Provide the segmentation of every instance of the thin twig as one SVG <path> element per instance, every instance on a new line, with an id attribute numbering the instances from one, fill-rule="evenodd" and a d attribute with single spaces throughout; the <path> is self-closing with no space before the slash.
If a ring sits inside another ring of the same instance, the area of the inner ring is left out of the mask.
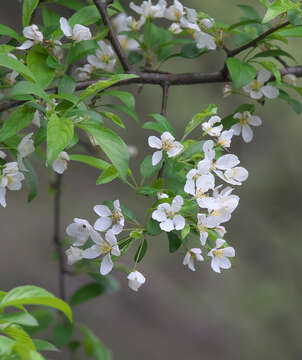
<path id="1" fill-rule="evenodd" d="M 255 39 L 242 46 L 228 52 L 228 57 L 232 57 L 251 47 L 252 47 L 256 46 L 259 42 L 268 36 L 280 29 L 290 24 L 289 20 L 279 25 L 268 30 L 259 36 Z"/>
<path id="2" fill-rule="evenodd" d="M 128 61 L 128 60 L 127 56 L 122 48 L 117 36 L 114 30 L 109 16 L 107 12 L 107 8 L 112 2 L 111 0 L 104 2 L 100 0 L 94 0 L 94 2 L 102 18 L 103 22 L 108 28 L 108 39 L 111 43 L 118 57 L 125 72 L 129 72 L 131 71 L 131 67 Z"/>
<path id="3" fill-rule="evenodd" d="M 65 281 L 65 272 L 66 274 L 65 268 L 64 255 L 62 247 L 60 241 L 60 224 L 61 206 L 60 208 L 61 197 L 62 175 L 56 173 L 56 179 L 54 183 L 53 182 L 53 187 L 55 191 L 54 206 L 54 230 L 53 239 L 56 249 L 58 257 L 59 265 L 59 294 L 61 299 L 66 300 Z"/>

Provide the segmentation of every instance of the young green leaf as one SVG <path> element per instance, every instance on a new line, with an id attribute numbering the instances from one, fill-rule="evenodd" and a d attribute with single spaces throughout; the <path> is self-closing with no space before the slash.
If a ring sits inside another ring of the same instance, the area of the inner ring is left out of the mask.
<path id="1" fill-rule="evenodd" d="M 111 167 L 111 164 L 101 159 L 96 158 L 91 156 L 78 154 L 70 154 L 69 156 L 71 161 L 76 161 L 89 165 L 89 166 L 97 168 L 101 170 L 105 170 Z"/>
<path id="2" fill-rule="evenodd" d="M 24 326 L 37 326 L 38 324 L 37 320 L 30 314 L 27 312 L 15 312 L 17 313 L 12 313 L 0 315 L 0 324 L 7 323 L 13 324 L 18 324 Z"/>
<path id="3" fill-rule="evenodd" d="M 119 173 L 122 180 L 126 180 L 128 169 L 129 158 L 129 154 L 127 146 L 119 136 L 110 130 L 100 125 L 88 122 L 79 124 L 77 126 L 91 135 L 95 138 L 97 142 L 108 157 L 112 162 L 115 167 Z"/>
<path id="4" fill-rule="evenodd" d="M 28 67 L 27 67 L 21 62 L 9 56 L 2 54 L 0 54 L 0 66 L 6 67 L 19 73 L 27 79 L 34 82 L 36 81 L 35 77 L 29 69 Z"/>
<path id="5" fill-rule="evenodd" d="M 279 15 L 290 10 L 296 9 L 300 7 L 300 3 L 299 1 L 283 0 L 275 0 L 270 6 L 267 10 L 267 11 L 263 19 L 263 23 L 266 23 L 272 20 Z"/>
<path id="6" fill-rule="evenodd" d="M 72 64 L 76 62 L 85 56 L 89 54 L 93 54 L 98 47 L 98 46 L 95 40 L 86 40 L 77 43 L 71 48 L 67 55 L 66 61 L 68 64 Z"/>
<path id="7" fill-rule="evenodd" d="M 242 62 L 239 60 L 235 58 L 229 58 L 227 61 L 227 66 L 233 83 L 236 89 L 239 89 L 246 85 L 254 79 L 257 73 L 255 68 L 249 64 L 247 63 Z"/>
<path id="8" fill-rule="evenodd" d="M 103 172 L 98 178 L 96 181 L 96 185 L 99 185 L 108 183 L 112 181 L 118 177 L 119 175 L 119 174 L 115 167 L 113 165 L 111 166 L 103 171 Z"/>
<path id="9" fill-rule="evenodd" d="M 100 15 L 95 5 L 89 5 L 91 6 L 87 6 L 83 7 L 73 14 L 69 20 L 70 25 L 73 26 L 77 24 L 80 24 L 86 26 L 93 24 L 99 20 L 100 20 Z"/>
<path id="10" fill-rule="evenodd" d="M 65 118 L 59 118 L 54 112 L 49 119 L 47 130 L 47 161 L 50 166 L 57 158 L 61 151 L 63 151 L 66 146 L 70 143 L 73 138 L 74 132 L 74 127 L 71 119 Z"/>
<path id="11" fill-rule="evenodd" d="M 54 345 L 47 341 L 39 339 L 34 339 L 33 342 L 35 346 L 38 351 L 59 351 L 59 349 Z"/>
<path id="12" fill-rule="evenodd" d="M 119 116 L 113 113 L 109 112 L 100 112 L 101 115 L 110 120 L 119 126 L 123 128 L 125 128 L 125 126 Z"/>
<path id="13" fill-rule="evenodd" d="M 169 252 L 171 253 L 176 252 L 179 248 L 181 246 L 182 242 L 178 235 L 173 231 L 168 233 L 167 232 L 167 236 L 169 241 Z"/>
<path id="14" fill-rule="evenodd" d="M 95 357 L 96 360 L 110 360 L 112 359 L 111 355 L 109 351 L 93 333 L 92 331 L 85 326 L 84 325 L 80 325 L 80 329 L 82 332 L 84 336 L 83 342 L 84 344 L 85 353 L 87 357 Z"/>
<path id="15" fill-rule="evenodd" d="M 48 67 L 46 61 L 48 56 L 47 52 L 37 51 L 33 49 L 28 52 L 26 59 L 26 62 L 28 67 L 33 74 L 35 74 L 35 76 L 39 85 L 44 89 L 51 83 L 54 78 L 55 74 L 55 70 Z"/>
<path id="16" fill-rule="evenodd" d="M 192 120 L 189 122 L 185 129 L 185 131 L 183 139 L 185 139 L 197 126 L 201 124 L 201 122 L 206 118 L 204 117 L 211 116 L 217 114 L 217 106 L 212 104 L 207 108 L 208 109 L 203 110 L 199 113 L 193 116 Z"/>
<path id="17" fill-rule="evenodd" d="M 136 112 L 132 110 L 132 109 L 119 104 L 107 104 L 106 106 L 123 112 L 130 116 L 139 124 L 140 122 L 139 118 Z"/>
<path id="18" fill-rule="evenodd" d="M 123 91 L 113 90 L 108 90 L 103 92 L 103 95 L 107 95 L 116 97 L 120 99 L 127 107 L 134 111 L 135 107 L 135 99 L 133 95 L 131 93 Z"/>
<path id="19" fill-rule="evenodd" d="M 30 24 L 32 15 L 35 10 L 39 4 L 39 0 L 24 0 L 23 3 L 22 15 L 22 19 L 23 27 L 25 27 L 29 25 Z"/>
<path id="20" fill-rule="evenodd" d="M 23 159 L 24 164 L 27 171 L 24 172 L 25 182 L 26 185 L 28 189 L 28 202 L 30 202 L 37 196 L 38 190 L 38 182 L 36 174 L 34 169 L 31 165 L 28 159 Z"/>
<path id="21" fill-rule="evenodd" d="M 140 167 L 140 171 L 143 178 L 145 178 L 145 179 L 150 177 L 160 170 L 160 169 L 162 165 L 162 161 L 156 165 L 154 167 L 152 164 L 152 155 L 148 155 L 143 161 Z"/>
<path id="22" fill-rule="evenodd" d="M 71 306 L 75 306 L 83 303 L 100 295 L 104 292 L 104 288 L 101 284 L 97 283 L 90 283 L 81 287 L 74 292 L 69 301 L 70 305 Z"/>
<path id="23" fill-rule="evenodd" d="M 71 310 L 67 303 L 60 299 L 56 297 L 47 291 L 42 288 L 35 286 L 26 285 L 17 287 L 8 292 L 2 299 L 0 303 L 0 309 L 10 306 L 27 305 L 38 305 L 49 306 L 57 309 L 63 312 L 71 322 L 72 320 L 72 315 Z"/>
<path id="24" fill-rule="evenodd" d="M 60 79 L 58 87 L 58 93 L 61 94 L 71 94 L 74 92 L 76 83 L 75 84 L 75 80 L 69 76 L 65 74 L 64 74 L 62 78 Z"/>
<path id="25" fill-rule="evenodd" d="M 9 27 L 2 24 L 0 24 L 0 35 L 8 36 L 15 39 L 20 42 L 20 38 L 21 38 L 18 33 L 17 33 L 12 29 Z"/>
<path id="26" fill-rule="evenodd" d="M 147 249 L 147 243 L 146 239 L 143 239 L 143 240 L 140 244 L 134 257 L 134 261 L 137 263 L 138 263 L 142 260 L 146 253 Z"/>

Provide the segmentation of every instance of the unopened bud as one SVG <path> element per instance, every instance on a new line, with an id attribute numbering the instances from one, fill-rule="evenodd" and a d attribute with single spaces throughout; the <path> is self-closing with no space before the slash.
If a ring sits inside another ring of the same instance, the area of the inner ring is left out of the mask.
<path id="1" fill-rule="evenodd" d="M 223 88 L 223 92 L 222 90 L 223 96 L 224 98 L 229 96 L 231 95 L 233 90 L 231 85 L 229 84 L 225 84 Z"/>

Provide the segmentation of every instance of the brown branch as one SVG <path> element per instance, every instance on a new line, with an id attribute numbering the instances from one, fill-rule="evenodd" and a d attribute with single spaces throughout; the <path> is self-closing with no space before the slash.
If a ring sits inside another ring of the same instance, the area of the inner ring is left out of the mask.
<path id="1" fill-rule="evenodd" d="M 290 24 L 289 20 L 279 25 L 268 30 L 259 36 L 255 39 L 242 46 L 235 49 L 227 52 L 228 53 L 228 57 L 232 57 L 251 47 L 255 47 L 259 42 L 268 36 L 280 29 Z"/>
<path id="2" fill-rule="evenodd" d="M 107 7 L 114 1 L 108 0 L 110 1 L 103 2 L 100 0 L 94 0 L 94 2 L 102 18 L 103 22 L 108 28 L 108 39 L 111 43 L 118 57 L 125 72 L 129 72 L 131 71 L 131 67 L 128 61 L 128 60 L 127 56 L 122 48 L 117 36 L 114 30 L 109 16 L 107 12 Z"/>
<path id="3" fill-rule="evenodd" d="M 60 207 L 61 193 L 62 179 L 62 175 L 56 173 L 56 179 L 54 183 L 53 182 L 53 187 L 55 191 L 54 206 L 54 230 L 53 239 L 56 249 L 58 257 L 59 265 L 59 295 L 61 299 L 66 300 L 65 281 L 65 272 L 66 274 L 65 266 L 64 255 L 62 247 L 60 241 L 60 219 L 61 211 Z"/>

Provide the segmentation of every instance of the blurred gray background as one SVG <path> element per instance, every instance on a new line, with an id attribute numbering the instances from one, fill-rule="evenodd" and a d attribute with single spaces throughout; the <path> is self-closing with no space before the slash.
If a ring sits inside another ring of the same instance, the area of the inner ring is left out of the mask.
<path id="1" fill-rule="evenodd" d="M 125 275 L 115 271 L 114 275 L 121 280 L 121 291 L 114 295 L 106 295 L 75 308 L 74 314 L 77 321 L 87 323 L 114 353 L 114 359 L 134 359 L 155 360 L 160 359 L 255 360 L 302 359 L 301 298 L 302 294 L 301 275 L 301 177 L 301 141 L 302 125 L 301 118 L 284 101 L 269 101 L 263 108 L 258 104 L 256 112 L 263 120 L 263 126 L 256 129 L 253 142 L 245 145 L 241 138 L 234 138 L 232 151 L 240 156 L 242 165 L 248 169 L 250 174 L 248 181 L 235 192 L 241 196 L 240 204 L 227 226 L 226 240 L 236 248 L 237 255 L 234 267 L 220 275 L 212 272 L 208 261 L 199 265 L 195 274 L 182 266 L 182 254 L 169 254 L 166 237 L 149 240 L 149 250 L 142 264 L 138 268 L 147 276 L 147 283 L 137 294 L 128 289 Z M 1 242 L 1 291 L 23 284 L 32 284 L 45 287 L 58 295 L 57 264 L 53 261 L 52 226 L 53 197 L 48 193 L 49 182 L 53 179 L 53 175 L 40 166 L 38 160 L 32 160 L 39 177 L 39 196 L 30 204 L 26 204 L 26 191 L 7 193 L 7 209 L 0 208 Z M 62 205 L 62 237 L 66 227 L 74 217 L 86 218 L 93 223 L 96 217 L 92 209 L 95 204 L 118 198 L 138 215 L 145 211 L 146 201 L 118 182 L 96 187 L 95 182 L 99 172 L 84 165 L 71 163 L 64 177 Z M 169 95 L 168 117 L 181 135 L 186 124 L 195 113 L 214 102 L 219 106 L 221 117 L 230 114 L 245 99 L 235 96 L 222 99 L 222 84 L 171 87 Z M 241 14 L 236 4 L 255 5 L 263 15 L 264 9 L 255 1 L 183 0 L 185 5 L 208 13 L 217 20 L 229 23 L 237 22 Z M 223 51 L 203 56 L 198 60 L 172 60 L 162 69 L 175 72 L 196 71 L 215 71 L 221 68 L 224 60 Z M 119 132 L 128 144 L 137 144 L 140 154 L 132 160 L 132 167 L 136 169 L 148 151 L 147 138 L 152 132 L 139 128 L 132 118 L 123 118 L 129 129 Z M 147 114 L 160 111 L 160 88 L 147 86 L 137 96 L 137 110 L 143 123 L 147 119 Z M 21 14 L 19 2 L 1 0 L 0 22 L 13 27 L 20 32 Z M 284 47 L 302 61 L 300 40 L 294 40 Z M 68 295 L 88 279 L 81 277 L 68 279 Z M 137 94 L 137 88 L 132 86 L 131 91 Z"/>

